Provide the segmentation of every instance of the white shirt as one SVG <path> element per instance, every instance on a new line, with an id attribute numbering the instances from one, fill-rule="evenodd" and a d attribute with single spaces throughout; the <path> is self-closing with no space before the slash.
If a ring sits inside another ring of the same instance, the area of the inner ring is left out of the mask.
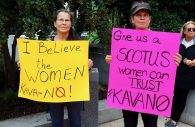
<path id="1" fill-rule="evenodd" d="M 182 44 L 185 45 L 186 49 L 187 48 L 195 44 L 194 39 L 190 40 L 192 41 L 187 42 L 184 37 L 182 40 Z"/>

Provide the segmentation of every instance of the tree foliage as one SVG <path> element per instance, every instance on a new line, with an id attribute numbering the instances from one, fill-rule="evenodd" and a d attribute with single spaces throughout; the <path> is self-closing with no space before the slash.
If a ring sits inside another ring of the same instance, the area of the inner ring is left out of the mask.
<path id="1" fill-rule="evenodd" d="M 105 47 L 109 47 L 110 45 L 111 31 L 112 27 L 122 27 L 131 28 L 130 17 L 130 9 L 133 2 L 138 1 L 144 1 L 142 0 L 98 0 L 100 1 L 94 0 L 77 0 L 76 2 L 73 0 L 69 0 L 69 4 L 70 4 L 72 9 L 77 10 L 78 10 L 79 14 L 77 20 L 76 18 L 76 23 L 75 28 L 76 28 L 78 32 L 87 31 L 92 32 L 97 30 L 98 35 L 100 38 L 100 44 L 101 44 Z M 195 14 L 195 9 L 194 7 L 195 3 L 191 0 L 171 0 L 173 1 L 167 0 L 160 1 L 158 0 L 144 0 L 150 3 L 152 10 L 153 14 L 152 17 L 151 30 L 166 31 L 179 32 L 181 27 L 186 21 L 190 20 L 194 20 Z"/>
<path id="2" fill-rule="evenodd" d="M 190 20 L 194 20 L 195 14 L 193 13 L 195 10 L 194 6 L 195 4 L 191 1 L 189 4 L 188 0 L 182 1 L 184 0 L 175 0 L 171 1 L 167 0 L 160 1 L 156 0 L 149 0 L 149 2 L 151 5 L 151 6 L 153 13 L 152 29 L 162 31 L 166 31 L 179 32 L 181 27 L 186 21 Z"/>
<path id="3" fill-rule="evenodd" d="M 57 3 L 62 2 L 64 1 L 60 0 L 57 1 L 53 0 L 48 0 L 50 1 L 44 0 L 32 0 L 34 1 L 28 0 L 2 0 L 0 4 L 1 6 L 0 12 L 1 14 L 0 18 L 1 23 L 0 24 L 1 32 L 0 40 L 6 40 L 9 34 L 13 34 L 17 36 L 22 35 L 20 34 L 25 34 L 30 37 L 33 37 L 34 35 L 37 31 L 41 31 L 41 34 L 47 35 L 51 30 L 53 24 L 52 23 L 52 19 L 53 13 L 56 8 Z"/>
<path id="4" fill-rule="evenodd" d="M 9 0 L 1 0 L 0 5 L 1 6 L 0 11 L 0 40 L 1 54 L 3 58 L 5 67 L 6 83 L 8 87 L 13 87 L 16 83 L 17 78 L 15 73 L 17 72 L 15 60 L 16 40 L 16 38 L 20 37 L 21 34 L 24 34 L 30 38 L 33 38 L 36 32 L 39 32 L 40 38 L 40 39 L 44 39 L 48 37 L 46 36 L 51 32 L 53 25 L 53 14 L 58 7 L 62 5 L 64 1 L 62 0 Z M 12 47 L 12 57 L 10 57 L 6 43 L 7 41 L 7 36 L 11 34 L 15 35 L 15 38 Z"/>
<path id="5" fill-rule="evenodd" d="M 79 13 L 77 18 L 76 21 L 75 27 L 80 34 L 83 31 L 89 31 L 89 33 L 92 33 L 97 31 L 98 37 L 99 37 L 101 41 L 100 42 L 108 43 L 110 42 L 111 32 L 111 25 L 109 17 L 110 13 L 108 8 L 106 6 L 108 3 L 102 0 L 97 1 L 95 0 L 78 0 L 76 4 L 75 4 L 74 0 L 69 0 L 70 7 L 78 11 Z M 106 46 L 105 44 L 104 46 Z"/>

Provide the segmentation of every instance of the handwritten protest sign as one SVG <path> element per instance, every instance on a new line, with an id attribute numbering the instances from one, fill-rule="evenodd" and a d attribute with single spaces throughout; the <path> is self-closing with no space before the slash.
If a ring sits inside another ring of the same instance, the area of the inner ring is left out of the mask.
<path id="1" fill-rule="evenodd" d="M 170 116 L 174 87 L 175 78 L 176 70 L 176 65 L 173 59 L 174 54 L 179 51 L 180 38 L 180 34 L 178 33 L 159 32 L 143 30 L 135 30 L 114 28 L 112 32 L 112 46 L 111 50 L 112 60 L 110 66 L 109 85 L 107 97 L 107 103 L 108 107 L 129 110 L 133 111 L 159 115 L 166 116 Z"/>
<path id="2" fill-rule="evenodd" d="M 82 101 L 89 100 L 89 83 L 88 60 L 88 41 L 47 41 L 33 40 L 17 39 L 18 44 L 20 63 L 20 83 L 18 95 L 20 97 L 26 98 L 37 101 L 46 102 L 61 102 Z"/>

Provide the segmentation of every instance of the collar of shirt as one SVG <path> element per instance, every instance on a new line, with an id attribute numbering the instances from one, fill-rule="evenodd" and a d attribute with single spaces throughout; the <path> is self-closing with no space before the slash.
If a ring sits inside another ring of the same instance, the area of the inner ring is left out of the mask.
<path id="1" fill-rule="evenodd" d="M 194 39 L 192 39 L 192 40 L 188 42 L 184 39 L 186 38 L 182 39 L 182 44 L 187 48 L 193 45 L 194 45 Z"/>

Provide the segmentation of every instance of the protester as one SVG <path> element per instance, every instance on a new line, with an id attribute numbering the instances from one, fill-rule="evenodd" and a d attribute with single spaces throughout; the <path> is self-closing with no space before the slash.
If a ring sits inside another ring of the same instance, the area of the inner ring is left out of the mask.
<path id="1" fill-rule="evenodd" d="M 194 79 L 195 71 L 195 28 L 195 22 L 191 21 L 189 21 L 185 23 L 181 29 L 181 33 L 182 39 L 181 37 L 180 52 L 181 56 L 182 54 L 183 60 L 177 70 L 175 85 L 173 101 L 172 107 L 171 118 L 167 123 L 166 121 L 165 125 L 167 127 L 177 127 L 178 122 L 182 113 L 183 112 L 186 105 L 186 102 L 188 94 L 190 90 L 195 88 L 195 77 Z"/>
<path id="2" fill-rule="evenodd" d="M 133 4 L 131 8 L 131 16 L 130 20 L 134 28 L 134 29 L 141 30 L 149 30 L 150 25 L 151 21 L 152 12 L 149 4 L 145 2 L 144 2 L 141 1 L 133 3 Z M 138 114 L 140 113 L 136 112 L 127 110 L 122 110 L 124 121 L 124 126 L 127 127 L 137 127 L 138 121 Z M 159 116 L 150 114 L 142 113 L 141 114 L 143 120 L 144 126 L 145 127 L 157 127 L 157 121 L 158 117 Z M 176 53 L 174 57 L 175 62 L 178 66 L 181 61 L 181 55 L 177 53 Z M 107 55 L 105 59 L 106 63 L 110 64 L 111 60 L 112 60 L 112 56 L 108 55 Z"/>
<path id="3" fill-rule="evenodd" d="M 65 104 L 67 106 L 69 122 L 70 122 L 70 127 L 81 127 L 81 116 L 82 102 L 67 102 L 65 103 L 50 103 L 48 104 L 50 116 L 51 116 L 52 123 L 52 127 L 64 127 L 63 123 L 64 117 L 64 108 Z M 73 20 L 72 16 L 70 12 L 65 10 L 66 9 L 61 9 L 57 11 L 55 16 L 54 19 L 54 27 L 56 28 L 57 34 L 51 39 L 54 41 L 73 40 L 80 40 L 80 38 L 77 34 L 72 28 Z M 89 70 L 93 65 L 93 61 L 90 59 L 89 58 L 88 64 Z"/>

